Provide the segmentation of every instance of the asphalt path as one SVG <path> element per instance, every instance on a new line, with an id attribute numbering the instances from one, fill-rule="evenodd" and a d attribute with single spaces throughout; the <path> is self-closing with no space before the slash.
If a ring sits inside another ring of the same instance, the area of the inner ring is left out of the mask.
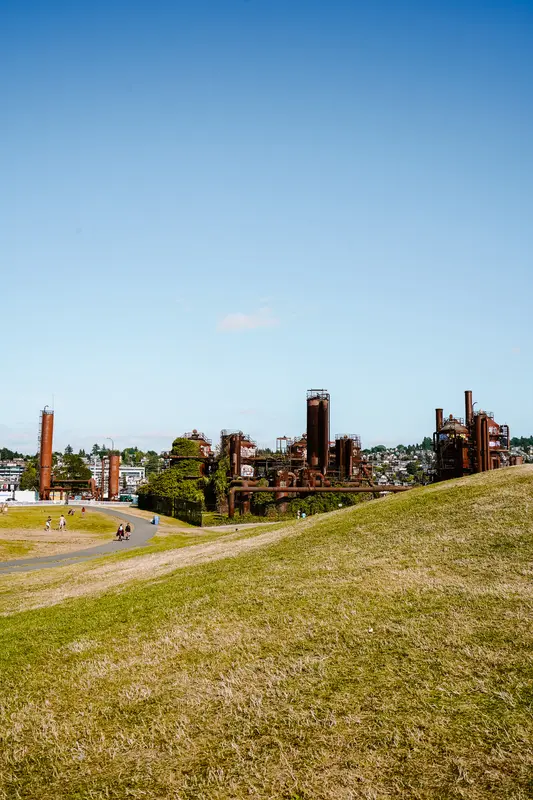
<path id="1" fill-rule="evenodd" d="M 5 574 L 23 572 L 75 564 L 83 562 L 102 555 L 119 552 L 129 549 L 146 546 L 157 531 L 157 527 L 143 518 L 125 513 L 120 509 L 107 509 L 100 507 L 93 507 L 91 509 L 116 518 L 118 528 L 118 521 L 129 522 L 132 526 L 132 532 L 129 540 L 119 541 L 112 539 L 104 544 L 95 546 L 81 550 L 58 554 L 54 555 L 0 562 L 0 573 Z"/>

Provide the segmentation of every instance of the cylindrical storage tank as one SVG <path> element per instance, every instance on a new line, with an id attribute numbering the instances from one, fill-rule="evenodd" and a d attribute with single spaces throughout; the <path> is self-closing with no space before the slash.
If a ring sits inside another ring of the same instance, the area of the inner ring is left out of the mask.
<path id="1" fill-rule="evenodd" d="M 489 471 L 492 467 L 492 463 L 490 451 L 489 420 L 487 416 L 483 416 L 481 423 L 482 447 L 482 467 L 483 471 Z"/>
<path id="2" fill-rule="evenodd" d="M 318 450 L 319 470 L 325 475 L 329 465 L 329 444 L 330 432 L 329 409 L 329 397 L 320 400 L 319 408 L 318 421 L 319 426 L 318 439 L 319 444 Z"/>
<path id="3" fill-rule="evenodd" d="M 111 453 L 109 456 L 109 484 L 108 499 L 111 500 L 118 498 L 119 494 L 119 476 L 120 458 L 119 454 Z"/>
<path id="4" fill-rule="evenodd" d="M 336 439 L 335 445 L 336 455 L 336 466 L 339 473 L 339 476 L 342 480 L 345 476 L 346 472 L 345 462 L 345 458 L 344 439 Z"/>
<path id="5" fill-rule="evenodd" d="M 42 413 L 41 424 L 40 459 L 39 492 L 39 496 L 41 500 L 48 500 L 50 496 L 52 464 L 53 440 L 53 434 L 54 412 L 45 409 Z"/>
<path id="6" fill-rule="evenodd" d="M 472 391 L 466 389 L 465 394 L 465 423 L 467 427 L 471 426 L 473 422 L 473 412 Z"/>
<path id="7" fill-rule="evenodd" d="M 345 473 L 347 478 L 351 480 L 353 473 L 353 441 L 350 437 L 345 440 Z"/>
<path id="8" fill-rule="evenodd" d="M 436 431 L 438 434 L 443 426 L 443 409 L 438 407 L 435 411 L 436 419 Z"/>
<path id="9" fill-rule="evenodd" d="M 476 461 L 475 472 L 483 472 L 482 446 L 482 427 L 481 423 L 482 419 L 481 415 L 478 414 L 475 418 L 475 439 L 476 457 Z"/>
<path id="10" fill-rule="evenodd" d="M 310 469 L 319 469 L 319 414 L 320 400 L 317 396 L 312 396 L 307 398 L 307 462 Z"/>
<path id="11" fill-rule="evenodd" d="M 240 476 L 241 470 L 241 438 L 240 434 L 233 434 L 230 436 L 229 445 L 230 471 L 231 478 Z"/>

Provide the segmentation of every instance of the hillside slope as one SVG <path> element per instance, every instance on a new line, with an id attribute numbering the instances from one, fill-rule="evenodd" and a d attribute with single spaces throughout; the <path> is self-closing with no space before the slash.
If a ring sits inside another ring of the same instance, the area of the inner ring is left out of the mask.
<path id="1" fill-rule="evenodd" d="M 533 794 L 532 749 L 533 468 L 521 467 L 443 484 L 315 518 L 264 548 L 114 588 L 97 597 L 86 596 L 0 620 L 0 798 L 160 798 L 226 800 L 237 798 L 332 798 L 530 798 Z"/>

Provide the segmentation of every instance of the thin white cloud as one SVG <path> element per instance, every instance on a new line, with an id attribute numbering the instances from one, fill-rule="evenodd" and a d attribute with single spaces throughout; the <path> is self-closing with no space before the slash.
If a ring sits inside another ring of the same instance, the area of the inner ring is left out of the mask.
<path id="1" fill-rule="evenodd" d="M 218 329 L 225 332 L 230 331 L 241 331 L 272 327 L 279 325 L 279 319 L 273 314 L 271 308 L 265 307 L 247 315 L 241 312 L 232 313 L 225 316 L 219 323 Z"/>

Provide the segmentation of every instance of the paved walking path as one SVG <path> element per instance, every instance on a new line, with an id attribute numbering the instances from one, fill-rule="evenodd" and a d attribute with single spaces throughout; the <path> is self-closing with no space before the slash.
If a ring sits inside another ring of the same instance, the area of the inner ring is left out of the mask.
<path id="1" fill-rule="evenodd" d="M 133 528 L 129 541 L 118 541 L 113 539 L 103 544 L 81 550 L 46 556 L 0 562 L 0 572 L 5 574 L 23 572 L 53 567 L 70 565 L 86 561 L 101 555 L 118 552 L 128 549 L 145 546 L 157 531 L 157 526 L 152 525 L 149 521 L 140 517 L 125 513 L 120 509 L 108 509 L 93 505 L 91 509 L 114 517 L 123 522 L 130 522 Z"/>

